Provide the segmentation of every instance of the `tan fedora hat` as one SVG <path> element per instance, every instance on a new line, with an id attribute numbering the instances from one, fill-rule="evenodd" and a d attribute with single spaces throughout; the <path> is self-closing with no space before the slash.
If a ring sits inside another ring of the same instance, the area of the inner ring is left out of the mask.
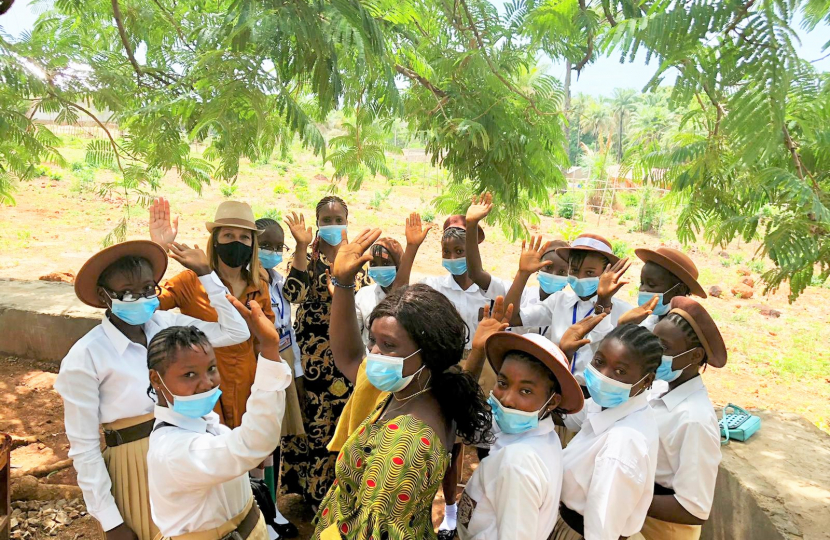
<path id="1" fill-rule="evenodd" d="M 705 299 L 707 295 L 703 288 L 697 280 L 699 276 L 698 270 L 692 259 L 682 252 L 678 250 L 666 247 L 660 247 L 655 250 L 643 248 L 635 249 L 635 255 L 644 262 L 651 262 L 665 269 L 676 277 L 688 287 L 691 293 Z"/>
<path id="2" fill-rule="evenodd" d="M 76 295 L 82 302 L 93 307 L 103 308 L 107 307 L 100 299 L 97 292 L 99 276 L 112 264 L 123 257 L 133 256 L 145 259 L 150 263 L 156 283 L 160 282 L 167 268 L 168 258 L 163 248 L 154 242 L 147 240 L 135 240 L 113 245 L 93 255 L 82 267 L 78 272 L 74 285 Z"/>
<path id="3" fill-rule="evenodd" d="M 716 368 L 723 368 L 727 362 L 727 350 L 721 334 L 714 320 L 701 304 L 691 298 L 683 297 L 674 297 L 670 303 L 670 313 L 676 313 L 687 321 L 692 327 L 706 353 L 708 364 Z"/>
<path id="4" fill-rule="evenodd" d="M 217 227 L 236 227 L 246 229 L 253 231 L 258 235 L 264 232 L 256 227 L 255 218 L 252 209 L 247 203 L 236 201 L 224 201 L 217 208 L 214 221 L 206 222 L 205 224 L 208 231 L 212 233 Z"/>
<path id="5" fill-rule="evenodd" d="M 504 357 L 511 351 L 521 351 L 540 361 L 552 371 L 559 384 L 562 394 L 562 400 L 559 407 L 569 413 L 579 412 L 583 407 L 585 401 L 579 384 L 571 373 L 568 361 L 564 354 L 556 345 L 546 338 L 538 334 L 529 334 L 521 335 L 505 331 L 495 333 L 488 338 L 485 344 L 486 355 L 494 371 L 498 374 L 504 361 Z"/>

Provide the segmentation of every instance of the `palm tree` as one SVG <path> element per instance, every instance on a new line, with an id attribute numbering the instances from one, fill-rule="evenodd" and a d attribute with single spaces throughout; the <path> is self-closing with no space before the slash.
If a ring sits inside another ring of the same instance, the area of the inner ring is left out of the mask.
<path id="1" fill-rule="evenodd" d="M 637 90 L 622 88 L 618 88 L 614 90 L 611 104 L 614 116 L 616 118 L 618 127 L 618 161 L 622 162 L 623 156 L 623 132 L 627 117 L 635 110 L 639 97 Z"/>

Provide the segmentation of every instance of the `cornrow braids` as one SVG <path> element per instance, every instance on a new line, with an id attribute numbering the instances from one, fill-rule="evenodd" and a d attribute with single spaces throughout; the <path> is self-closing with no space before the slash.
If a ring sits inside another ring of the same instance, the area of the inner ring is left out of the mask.
<path id="1" fill-rule="evenodd" d="M 604 265 L 610 264 L 610 260 L 602 253 L 593 251 L 575 250 L 571 250 L 568 261 L 569 267 L 571 269 L 579 270 L 584 262 L 588 255 L 597 255 L 603 257 L 605 261 Z"/>
<path id="2" fill-rule="evenodd" d="M 699 337 L 689 322 L 689 321 L 676 312 L 671 312 L 666 316 L 665 320 L 678 327 L 683 332 L 689 346 L 689 349 L 702 346 L 702 344 Z M 707 361 L 705 350 L 704 351 L 703 363 Z"/>
<path id="3" fill-rule="evenodd" d="M 271 226 L 275 226 L 282 230 L 281 226 L 276 220 L 269 218 L 260 218 L 255 221 L 255 224 L 258 230 L 264 230 Z"/>
<path id="4" fill-rule="evenodd" d="M 324 207 L 328 205 L 337 204 L 341 205 L 344 209 L 348 219 L 348 208 L 346 202 L 341 198 L 337 196 L 333 195 L 328 195 L 330 196 L 323 197 L 318 203 L 316 207 L 316 218 L 319 219 L 320 212 Z"/>
<path id="5" fill-rule="evenodd" d="M 322 198 L 318 203 L 315 210 L 316 220 L 319 220 L 321 210 L 328 205 L 338 204 L 342 206 L 345 212 L 346 218 L 348 218 L 348 207 L 345 201 L 339 197 L 334 195 L 330 195 Z M 312 281 L 316 281 L 316 263 L 319 258 L 319 243 L 320 239 L 318 230 L 311 245 L 312 253 L 312 266 L 311 270 L 312 276 Z"/>
<path id="6" fill-rule="evenodd" d="M 146 258 L 129 255 L 118 259 L 104 269 L 99 276 L 97 281 L 97 285 L 103 287 L 108 288 L 109 281 L 114 275 L 121 274 L 135 276 L 139 276 L 143 268 L 150 269 L 152 274 L 152 265 Z"/>
<path id="7" fill-rule="evenodd" d="M 152 338 L 147 348 L 147 369 L 152 369 L 164 374 L 168 365 L 175 357 L 176 351 L 198 347 L 206 352 L 211 345 L 206 335 L 198 328 L 191 326 L 171 326 L 160 331 Z M 154 391 L 151 384 L 147 391 L 148 396 Z"/>
<path id="8" fill-rule="evenodd" d="M 464 242 L 466 241 L 466 230 L 458 227 L 449 227 L 443 231 L 442 242 L 454 238 Z"/>
<path id="9" fill-rule="evenodd" d="M 640 362 L 646 374 L 651 373 L 655 373 L 661 362 L 664 348 L 660 342 L 659 338 L 647 329 L 638 325 L 630 324 L 626 324 L 615 327 L 604 339 L 608 340 L 616 339 L 628 349 Z"/>

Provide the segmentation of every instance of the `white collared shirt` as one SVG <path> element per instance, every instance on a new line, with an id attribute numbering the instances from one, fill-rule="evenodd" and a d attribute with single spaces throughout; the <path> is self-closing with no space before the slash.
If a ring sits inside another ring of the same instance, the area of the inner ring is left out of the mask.
<path id="1" fill-rule="evenodd" d="M 654 414 L 659 433 L 660 442 L 655 481 L 662 486 L 674 490 L 676 499 L 689 513 L 703 520 L 708 519 L 712 505 L 718 468 L 721 459 L 720 434 L 717 417 L 702 379 L 699 375 L 667 393 L 652 393 L 649 398 L 649 404 Z"/>
<path id="2" fill-rule="evenodd" d="M 542 302 L 540 295 L 541 290 L 539 286 L 531 286 L 525 288 L 522 292 L 519 309 L 525 309 L 538 304 Z M 549 321 L 541 326 L 522 326 L 508 327 L 506 331 L 514 332 L 521 335 L 531 333 L 539 334 L 545 336 L 549 334 Z"/>
<path id="3" fill-rule="evenodd" d="M 569 287 L 550 296 L 544 301 L 521 308 L 520 314 L 524 326 L 548 326 L 546 337 L 557 345 L 567 329 L 575 323 L 593 314 L 596 300 L 596 295 L 588 300 L 581 300 Z M 578 350 L 572 361 L 572 371 L 576 379 L 581 385 L 585 385 L 583 373 L 585 368 L 590 362 L 602 339 L 616 327 L 620 316 L 633 307 L 629 304 L 613 296 L 612 301 L 613 308 L 610 314 L 586 336 L 592 342 Z"/>
<path id="4" fill-rule="evenodd" d="M 465 487 L 461 505 L 465 505 L 465 493 L 474 506 L 467 526 L 459 518 L 458 533 L 461 540 L 546 540 L 552 531 L 557 520 L 563 472 L 561 444 L 552 419 L 548 418 L 539 422 L 537 427 L 524 433 L 512 435 L 499 431 L 495 423 L 496 440 L 488 456 L 480 464 Z"/>
<path id="5" fill-rule="evenodd" d="M 659 316 L 653 314 L 648 316 L 645 320 L 640 323 L 640 326 L 644 327 L 650 331 L 652 331 L 656 325 L 661 319 Z"/>
<path id="6" fill-rule="evenodd" d="M 469 335 L 464 349 L 469 351 L 472 347 L 472 338 L 478 326 L 485 305 L 489 305 L 499 296 L 505 296 L 509 284 L 495 276 L 491 277 L 491 282 L 487 291 L 483 291 L 474 283 L 465 290 L 460 287 L 451 274 L 447 273 L 443 276 L 433 276 L 425 278 L 420 282 L 430 286 L 445 295 L 456 308 L 469 329 Z"/>
<path id="7" fill-rule="evenodd" d="M 291 380 L 291 370 L 285 362 L 268 360 L 259 355 L 254 383 L 241 424 L 233 430 L 220 424 L 219 416 L 213 412 L 202 418 L 194 419 L 181 415 L 166 407 L 155 406 L 156 425 L 164 421 L 172 426 L 157 427 L 151 435 L 148 456 L 148 483 L 153 521 L 164 537 L 169 537 L 216 528 L 240 513 L 252 496 L 248 471 L 260 464 L 279 445 L 282 421 L 285 405 L 285 391 Z"/>
<path id="8" fill-rule="evenodd" d="M 303 376 L 303 372 L 301 358 L 301 354 L 292 323 L 291 305 L 284 297 L 283 290 L 285 283 L 285 277 L 273 269 L 267 270 L 271 280 L 269 287 L 271 299 L 272 310 L 275 315 L 275 326 L 280 333 L 281 337 L 287 333 L 291 341 L 291 348 L 294 354 L 294 363 L 293 368 L 295 377 Z"/>
<path id="9" fill-rule="evenodd" d="M 659 440 L 652 410 L 648 405 L 646 393 L 642 393 L 617 407 L 604 410 L 591 399 L 586 400 L 582 415 L 568 415 L 566 425 L 573 429 L 575 421 L 581 420 L 581 428 L 563 452 L 564 473 L 561 500 L 566 506 L 584 516 L 585 540 L 618 540 L 620 536 L 631 536 L 640 531 L 652 501 Z"/>
<path id="10" fill-rule="evenodd" d="M 99 425 L 151 413 L 155 402 L 148 396 L 149 380 L 146 348 L 131 341 L 105 317 L 102 322 L 74 344 L 63 360 L 54 387 L 64 400 L 66 434 L 70 443 L 69 456 L 72 460 L 88 511 L 108 531 L 124 522 L 111 493 L 111 481 L 101 452 Z M 234 345 L 249 340 L 250 333 L 244 320 L 225 297 L 228 292 L 215 273 L 199 277 L 218 316 L 218 322 L 206 322 L 184 315 L 166 311 L 156 311 L 144 326 L 147 343 L 160 331 L 171 326 L 195 326 L 204 332 L 214 347 Z"/>
<path id="11" fill-rule="evenodd" d="M 386 298 L 387 294 L 379 284 L 375 283 L 360 288 L 355 295 L 355 304 L 358 323 L 361 333 L 364 345 L 368 348 L 369 338 L 369 322 L 370 316 L 375 307 L 384 299 Z"/>

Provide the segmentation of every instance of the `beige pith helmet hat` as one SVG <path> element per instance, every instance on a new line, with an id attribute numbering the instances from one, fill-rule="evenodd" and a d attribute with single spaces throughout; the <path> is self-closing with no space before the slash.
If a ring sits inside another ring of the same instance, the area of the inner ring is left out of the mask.
<path id="1" fill-rule="evenodd" d="M 236 227 L 246 229 L 253 231 L 258 235 L 264 231 L 257 229 L 253 212 L 251 208 L 247 203 L 236 201 L 224 201 L 217 208 L 214 220 L 205 223 L 207 230 L 212 233 L 217 227 Z"/>

